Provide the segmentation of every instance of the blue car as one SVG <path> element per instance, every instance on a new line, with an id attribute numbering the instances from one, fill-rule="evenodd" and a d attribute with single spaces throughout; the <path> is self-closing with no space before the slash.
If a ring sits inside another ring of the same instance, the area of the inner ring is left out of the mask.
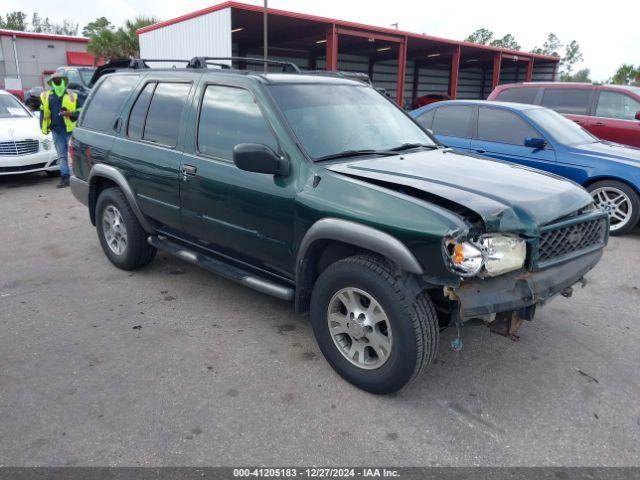
<path id="1" fill-rule="evenodd" d="M 609 214 L 611 235 L 620 235 L 628 232 L 636 226 L 640 217 L 640 149 L 600 140 L 570 120 L 551 110 L 539 106 L 500 102 L 456 100 L 433 103 L 409 113 L 424 128 L 431 130 L 442 144 L 467 153 L 477 154 L 540 169 L 570 179 L 586 188 L 591 194 L 596 204 Z"/>

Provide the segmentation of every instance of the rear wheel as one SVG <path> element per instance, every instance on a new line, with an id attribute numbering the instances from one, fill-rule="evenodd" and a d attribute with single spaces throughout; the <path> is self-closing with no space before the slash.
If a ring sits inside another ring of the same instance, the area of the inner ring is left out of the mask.
<path id="1" fill-rule="evenodd" d="M 147 235 L 140 225 L 123 193 L 119 188 L 114 187 L 103 190 L 100 194 L 96 204 L 96 229 L 103 250 L 111 262 L 120 269 L 131 270 L 147 265 L 154 257 L 156 253 L 156 249 L 147 243 Z"/>
<path id="2" fill-rule="evenodd" d="M 404 275 L 382 258 L 371 255 L 358 255 L 341 260 L 329 266 L 319 277 L 312 292 L 311 307 L 312 326 L 319 346 L 326 359 L 341 376 L 359 388 L 373 393 L 382 394 L 395 392 L 417 377 L 421 370 L 430 364 L 435 357 L 439 336 L 438 320 L 434 307 L 426 293 L 421 293 L 416 297 L 406 286 Z"/>
<path id="3" fill-rule="evenodd" d="M 588 189 L 598 207 L 608 213 L 610 221 L 610 231 L 611 235 L 622 235 L 627 233 L 635 227 L 640 217 L 640 199 L 635 191 L 629 186 L 621 182 L 610 180 L 603 180 L 590 185 Z"/>

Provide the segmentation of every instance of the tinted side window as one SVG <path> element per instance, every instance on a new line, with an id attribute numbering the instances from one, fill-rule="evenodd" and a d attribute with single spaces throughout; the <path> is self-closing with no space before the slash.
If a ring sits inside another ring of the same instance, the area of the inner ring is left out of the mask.
<path id="1" fill-rule="evenodd" d="M 255 143 L 264 144 L 277 151 L 277 143 L 259 108 L 250 92 L 240 88 L 210 85 L 206 89 L 203 97 L 198 128 L 197 143 L 198 151 L 204 154 L 231 160 L 233 147 L 241 143 Z"/>
<path id="2" fill-rule="evenodd" d="M 422 114 L 416 118 L 416 120 L 423 128 L 427 129 L 431 129 L 436 109 L 432 109 Z"/>
<path id="3" fill-rule="evenodd" d="M 82 82 L 79 74 L 77 70 L 71 69 L 64 71 L 69 80 L 69 83 L 74 83 L 82 85 Z"/>
<path id="4" fill-rule="evenodd" d="M 590 89 L 553 88 L 546 88 L 542 100 L 542 105 L 561 113 L 581 115 L 586 115 L 587 113 L 592 92 Z"/>
<path id="5" fill-rule="evenodd" d="M 486 108 L 480 108 L 478 122 L 478 139 L 484 141 L 497 142 L 516 145 L 524 145 L 525 138 L 532 137 L 538 138 L 542 136 L 526 122 L 513 113 L 502 110 Z"/>
<path id="6" fill-rule="evenodd" d="M 635 118 L 636 112 L 640 111 L 640 102 L 625 94 L 608 91 L 601 91 L 598 100 L 595 116 L 609 118 L 629 120 L 634 120 Z"/>
<path id="7" fill-rule="evenodd" d="M 81 126 L 90 129 L 101 131 L 112 130 L 116 115 L 119 111 L 122 105 L 140 78 L 136 75 L 116 75 L 107 78 L 99 85 L 98 89 L 93 95 L 89 103 L 84 109 Z"/>
<path id="8" fill-rule="evenodd" d="M 148 111 L 146 122 L 144 129 L 143 139 L 166 146 L 172 147 L 176 147 L 182 112 L 188 96 L 192 84 L 178 83 L 159 83 L 155 89 Z"/>
<path id="9" fill-rule="evenodd" d="M 507 102 L 511 102 L 529 104 L 534 104 L 537 95 L 540 89 L 536 88 L 520 87 L 522 88 L 511 88 L 504 90 L 498 94 L 496 100 Z"/>
<path id="10" fill-rule="evenodd" d="M 432 125 L 433 132 L 437 135 L 442 135 L 469 138 L 469 126 L 470 120 L 473 114 L 473 107 L 465 106 L 447 106 L 437 108 Z"/>
<path id="11" fill-rule="evenodd" d="M 130 138 L 138 140 L 142 138 L 144 124 L 149 106 L 156 83 L 148 83 L 139 95 L 131 111 L 128 124 L 127 134 Z"/>

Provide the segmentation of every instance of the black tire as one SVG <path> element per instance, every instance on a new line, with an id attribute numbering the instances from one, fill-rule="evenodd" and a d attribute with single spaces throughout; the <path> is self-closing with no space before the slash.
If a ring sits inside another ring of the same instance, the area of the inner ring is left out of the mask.
<path id="1" fill-rule="evenodd" d="M 640 198 L 637 192 L 631 187 L 625 183 L 613 180 L 603 180 L 594 183 L 588 186 L 587 189 L 593 196 L 596 191 L 600 189 L 607 188 L 614 189 L 623 193 L 628 199 L 628 204 L 631 211 L 628 220 L 622 225 L 616 228 L 613 225 L 614 219 L 612 219 L 612 227 L 609 232 L 613 236 L 625 235 L 635 228 L 640 218 Z M 594 196 L 594 199 L 600 207 L 605 207 L 605 205 L 600 203 Z"/>
<path id="2" fill-rule="evenodd" d="M 104 189 L 100 194 L 96 204 L 96 229 L 100 243 L 104 252 L 111 262 L 117 267 L 124 270 L 133 270 L 144 266 L 151 262 L 156 254 L 156 248 L 148 244 L 147 240 L 148 236 L 141 226 L 122 191 L 116 187 Z M 103 227 L 103 218 L 105 210 L 110 206 L 115 207 L 121 215 L 127 238 L 126 246 L 120 254 L 116 253 L 108 244 Z"/>
<path id="3" fill-rule="evenodd" d="M 329 363 L 345 380 L 366 391 L 377 394 L 395 393 L 417 377 L 419 373 L 433 361 L 437 352 L 439 337 L 438 318 L 434 307 L 426 291 L 416 296 L 406 287 L 406 275 L 382 258 L 372 255 L 358 255 L 335 262 L 322 272 L 314 285 L 311 301 L 311 320 L 315 336 L 320 349 Z M 334 341 L 329 330 L 327 315 L 330 303 L 335 294 L 345 288 L 355 288 L 371 294 L 387 315 L 393 336 L 393 343 L 387 359 L 382 365 L 374 369 L 367 369 L 359 367 L 346 358 Z"/>

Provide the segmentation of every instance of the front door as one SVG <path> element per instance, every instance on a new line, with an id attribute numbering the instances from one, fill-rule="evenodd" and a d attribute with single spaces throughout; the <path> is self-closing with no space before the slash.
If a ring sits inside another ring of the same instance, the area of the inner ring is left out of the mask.
<path id="1" fill-rule="evenodd" d="M 640 102 L 625 93 L 603 90 L 599 92 L 599 97 L 596 104 L 595 116 L 590 118 L 587 129 L 597 137 L 614 142 L 636 147 L 640 147 L 640 120 L 635 119 L 637 112 L 640 112 Z"/>
<path id="2" fill-rule="evenodd" d="M 293 250 L 294 196 L 293 173 L 285 178 L 239 170 L 233 162 L 233 148 L 240 143 L 265 144 L 278 153 L 278 143 L 253 94 L 247 89 L 226 85 L 206 84 L 198 92 L 199 103 L 193 152 L 185 154 L 182 167 L 183 177 L 181 184 L 182 218 L 185 231 L 208 248 L 256 268 L 290 278 L 293 272 L 292 254 Z"/>
<path id="3" fill-rule="evenodd" d="M 556 167 L 554 150 L 549 146 L 539 149 L 524 146 L 525 138 L 545 138 L 527 122 L 515 113 L 497 108 L 481 107 L 478 112 L 477 134 L 471 143 L 472 150 L 479 154 L 547 171 L 554 171 Z"/>

